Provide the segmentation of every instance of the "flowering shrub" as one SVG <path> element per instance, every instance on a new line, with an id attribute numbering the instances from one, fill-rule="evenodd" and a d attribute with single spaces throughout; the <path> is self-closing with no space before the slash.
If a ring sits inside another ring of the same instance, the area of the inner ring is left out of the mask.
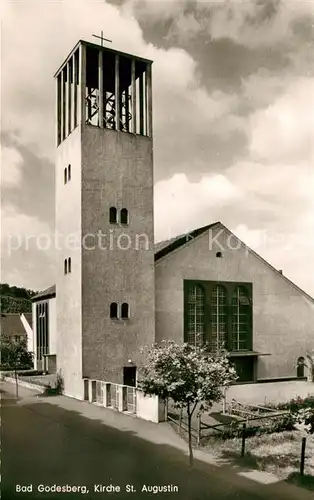
<path id="1" fill-rule="evenodd" d="M 171 399 L 176 406 L 186 410 L 188 418 L 189 454 L 191 466 L 193 461 L 192 444 L 192 433 L 191 422 L 192 416 L 197 407 L 199 414 L 223 398 L 224 388 L 228 387 L 237 377 L 235 370 L 231 365 L 225 351 L 220 352 L 210 355 L 205 348 L 196 348 L 186 344 L 179 345 L 169 341 L 164 341 L 155 345 L 146 353 L 147 363 L 141 370 L 141 375 L 138 386 L 145 394 L 156 395 L 165 400 Z"/>

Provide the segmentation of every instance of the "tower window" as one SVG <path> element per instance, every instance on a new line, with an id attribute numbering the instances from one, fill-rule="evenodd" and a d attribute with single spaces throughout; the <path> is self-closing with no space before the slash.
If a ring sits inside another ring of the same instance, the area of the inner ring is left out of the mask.
<path id="1" fill-rule="evenodd" d="M 68 181 L 72 180 L 71 179 L 71 164 L 69 164 L 68 167 Z"/>
<path id="2" fill-rule="evenodd" d="M 222 258 L 223 257 L 222 252 L 221 253 L 220 251 L 216 253 L 216 257 L 218 258 Z"/>
<path id="3" fill-rule="evenodd" d="M 71 258 L 69 258 L 64 260 L 64 274 L 66 274 L 71 273 Z"/>
<path id="4" fill-rule="evenodd" d="M 67 168 L 65 168 L 64 171 L 64 184 L 66 184 L 68 180 L 68 175 Z"/>
<path id="5" fill-rule="evenodd" d="M 117 303 L 111 303 L 110 306 L 110 318 L 117 318 L 118 316 L 118 308 Z"/>
<path id="6" fill-rule="evenodd" d="M 121 307 L 121 318 L 124 319 L 128 319 L 129 317 L 129 305 L 127 303 L 123 303 Z"/>
<path id="7" fill-rule="evenodd" d="M 128 223 L 128 210 L 126 208 L 122 208 L 120 214 L 120 220 L 121 224 L 123 224 L 127 225 Z"/>
<path id="8" fill-rule="evenodd" d="M 116 207 L 110 207 L 109 216 L 110 223 L 114 223 L 113 224 L 117 223 L 117 211 Z"/>

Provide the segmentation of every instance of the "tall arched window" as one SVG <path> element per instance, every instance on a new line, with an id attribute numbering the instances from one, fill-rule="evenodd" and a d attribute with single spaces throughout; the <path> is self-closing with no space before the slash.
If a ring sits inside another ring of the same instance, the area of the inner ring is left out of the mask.
<path id="1" fill-rule="evenodd" d="M 71 164 L 69 164 L 68 167 L 68 181 L 72 180 L 71 179 Z"/>
<path id="2" fill-rule="evenodd" d="M 127 225 L 128 223 L 128 210 L 126 208 L 122 208 L 120 214 L 120 220 L 121 224 L 123 224 Z"/>
<path id="3" fill-rule="evenodd" d="M 64 171 L 64 184 L 68 183 L 67 182 L 67 168 L 65 168 Z"/>
<path id="4" fill-rule="evenodd" d="M 203 345 L 204 339 L 205 326 L 204 303 L 204 292 L 203 288 L 199 285 L 195 285 L 189 289 L 188 293 L 188 297 L 187 306 L 188 307 L 187 314 L 188 321 L 187 322 L 187 342 L 192 345 L 199 346 Z"/>
<path id="5" fill-rule="evenodd" d="M 121 310 L 121 317 L 122 319 L 126 319 L 129 318 L 129 305 L 126 303 L 122 303 Z"/>
<path id="6" fill-rule="evenodd" d="M 109 217 L 110 223 L 117 223 L 117 211 L 116 207 L 110 207 L 109 213 Z"/>
<path id="7" fill-rule="evenodd" d="M 68 266 L 67 259 L 65 259 L 64 262 L 64 274 L 67 274 L 68 270 Z"/>
<path id="8" fill-rule="evenodd" d="M 71 256 L 68 260 L 68 273 L 71 273 Z"/>
<path id="9" fill-rule="evenodd" d="M 297 377 L 299 378 L 303 378 L 304 376 L 304 370 L 305 362 L 304 357 L 299 357 L 297 361 Z"/>
<path id="10" fill-rule="evenodd" d="M 238 286 L 234 291 L 232 297 L 232 349 L 237 351 L 242 350 L 249 350 L 250 328 L 250 300 L 249 295 L 246 288 L 242 286 Z"/>
<path id="11" fill-rule="evenodd" d="M 224 287 L 220 285 L 218 285 L 213 288 L 211 299 L 211 351 L 216 352 L 219 348 L 223 348 L 227 339 L 227 308 L 226 291 Z"/>
<path id="12" fill-rule="evenodd" d="M 118 308 L 117 303 L 111 303 L 110 306 L 110 318 L 117 318 L 118 316 Z"/>

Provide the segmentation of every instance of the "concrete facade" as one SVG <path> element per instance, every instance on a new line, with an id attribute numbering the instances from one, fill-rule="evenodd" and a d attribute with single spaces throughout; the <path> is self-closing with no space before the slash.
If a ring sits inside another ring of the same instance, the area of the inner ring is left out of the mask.
<path id="1" fill-rule="evenodd" d="M 148 137 L 89 126 L 83 128 L 82 140 L 82 236 L 89 234 L 82 252 L 82 338 L 83 376 L 99 380 L 108 380 L 115 383 L 123 384 L 123 367 L 129 365 L 129 359 L 137 368 L 141 363 L 140 347 L 153 344 L 155 338 L 154 325 L 154 264 L 153 241 L 153 173 L 152 140 Z M 129 225 L 109 224 L 109 209 L 112 205 L 118 209 L 127 208 L 129 215 Z M 130 304 L 130 318 L 125 320 L 110 318 L 110 306 L 112 302 Z M 98 240 L 94 237 L 100 230 L 104 236 L 101 240 L 103 248 L 99 247 Z"/>
<path id="2" fill-rule="evenodd" d="M 314 301 L 290 282 L 255 253 L 242 244 L 224 226 L 217 224 L 214 228 L 189 241 L 183 246 L 166 255 L 156 262 L 155 276 L 156 296 L 156 340 L 171 339 L 177 342 L 183 342 L 184 321 L 183 280 L 199 280 L 252 283 L 253 293 L 253 350 L 267 355 L 258 357 L 257 365 L 257 379 L 296 376 L 296 367 L 297 359 L 313 349 L 314 331 Z M 216 258 L 217 251 L 222 251 L 222 258 Z"/>
<path id="3" fill-rule="evenodd" d="M 233 399 L 243 404 L 257 404 L 262 405 L 270 403 L 275 404 L 289 401 L 298 397 L 304 398 L 314 395 L 314 384 L 303 380 L 292 380 L 290 381 L 280 381 L 264 383 L 260 383 L 237 385 L 231 386 L 226 393 L 226 401 L 228 404 Z"/>
<path id="4" fill-rule="evenodd" d="M 56 212 L 55 217 L 56 233 L 59 237 L 59 249 L 57 255 L 56 287 L 57 291 L 56 304 L 56 321 L 58 334 L 57 339 L 57 370 L 61 372 L 64 382 L 65 394 L 83 400 L 82 357 L 82 255 L 81 245 L 82 225 L 82 202 L 81 143 L 82 131 L 80 125 L 57 147 L 56 164 Z M 64 184 L 64 169 L 71 165 L 71 180 Z M 71 257 L 71 273 L 64 274 L 64 260 Z"/>

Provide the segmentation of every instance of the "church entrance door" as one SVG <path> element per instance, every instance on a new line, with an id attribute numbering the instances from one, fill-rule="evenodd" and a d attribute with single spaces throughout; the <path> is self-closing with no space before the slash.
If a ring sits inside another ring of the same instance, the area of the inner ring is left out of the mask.
<path id="1" fill-rule="evenodd" d="M 134 366 L 130 366 L 132 367 L 124 367 L 123 372 L 123 384 L 128 386 L 135 387 L 136 385 L 136 367 Z"/>

